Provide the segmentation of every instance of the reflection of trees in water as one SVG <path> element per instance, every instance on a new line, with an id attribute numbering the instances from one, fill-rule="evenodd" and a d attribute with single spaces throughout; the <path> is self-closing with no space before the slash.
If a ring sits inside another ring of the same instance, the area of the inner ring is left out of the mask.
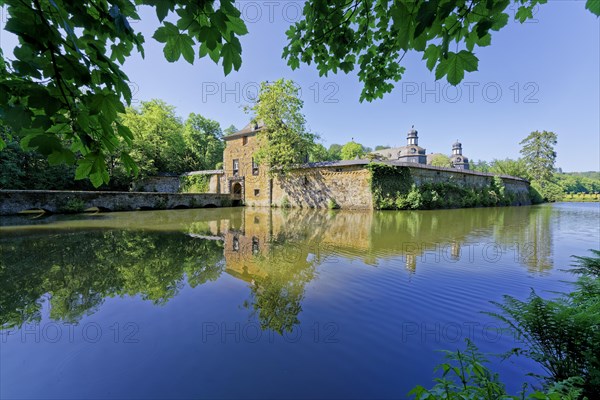
<path id="1" fill-rule="evenodd" d="M 517 260 L 527 266 L 530 271 L 540 272 L 547 271 L 553 268 L 552 232 L 551 221 L 553 208 L 547 204 L 540 206 L 507 208 L 502 215 L 502 223 L 494 224 L 494 237 L 497 243 L 505 245 L 515 255 Z"/>
<path id="2" fill-rule="evenodd" d="M 461 245 L 479 240 L 509 246 L 519 245 L 521 261 L 532 270 L 541 271 L 552 268 L 551 207 L 513 207 L 460 210 L 367 212 L 251 209 L 231 211 L 231 218 L 223 211 L 206 215 L 211 217 L 194 221 L 194 214 L 177 213 L 186 223 L 169 213 L 169 225 L 179 231 L 170 232 L 112 229 L 72 233 L 5 237 L 0 242 L 0 322 L 2 327 L 19 326 L 25 322 L 40 320 L 42 303 L 48 299 L 51 319 L 74 322 L 97 309 L 105 297 L 134 296 L 162 305 L 178 293 L 186 281 L 192 288 L 218 278 L 223 270 L 250 283 L 251 297 L 245 305 L 254 312 L 263 327 L 280 333 L 291 330 L 298 320 L 307 283 L 314 279 L 316 267 L 330 256 L 360 259 L 373 266 L 382 258 L 404 256 L 407 269 L 415 273 L 420 255 L 440 246 L 447 246 L 451 258 L 461 258 Z M 203 239 L 223 236 L 224 242 Z"/>
<path id="3" fill-rule="evenodd" d="M 120 231 L 97 231 L 65 235 L 31 236 L 0 241 L 0 322 L 2 327 L 20 326 L 24 323 L 41 320 L 41 305 L 47 297 L 50 305 L 50 319 L 75 322 L 85 315 L 94 312 L 106 297 L 139 295 L 143 299 L 159 304 L 163 304 L 178 293 L 186 281 L 193 287 L 209 280 L 216 280 L 223 269 L 222 242 L 198 240 L 179 233 L 173 234 Z"/>

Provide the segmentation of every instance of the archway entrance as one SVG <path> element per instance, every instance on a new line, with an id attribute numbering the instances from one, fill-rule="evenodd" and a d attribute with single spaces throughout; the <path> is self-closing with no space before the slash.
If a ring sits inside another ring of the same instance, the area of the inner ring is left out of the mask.
<path id="1" fill-rule="evenodd" d="M 232 205 L 235 206 L 239 206 L 241 205 L 243 190 L 241 183 L 237 182 L 232 185 L 232 191 L 231 189 L 232 197 Z"/>

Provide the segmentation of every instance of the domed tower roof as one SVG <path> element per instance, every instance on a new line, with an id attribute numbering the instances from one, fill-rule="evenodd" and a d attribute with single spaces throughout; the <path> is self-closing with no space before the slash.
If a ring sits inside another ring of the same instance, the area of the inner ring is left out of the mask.
<path id="1" fill-rule="evenodd" d="M 418 146 L 418 131 L 414 129 L 414 124 L 411 129 L 409 131 L 407 135 L 407 145 L 411 146 L 412 145 L 414 146 Z"/>
<path id="2" fill-rule="evenodd" d="M 457 140 L 452 146 L 452 155 L 461 155 L 462 153 L 462 144 Z"/>

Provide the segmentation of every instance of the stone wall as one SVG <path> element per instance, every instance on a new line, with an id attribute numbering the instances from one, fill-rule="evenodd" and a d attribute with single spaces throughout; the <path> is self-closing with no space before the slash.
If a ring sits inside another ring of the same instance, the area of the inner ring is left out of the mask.
<path id="1" fill-rule="evenodd" d="M 362 166 L 352 166 L 334 167 L 329 167 L 311 168 L 296 170 L 283 177 L 277 177 L 273 181 L 272 204 L 280 206 L 287 201 L 291 207 L 327 208 L 330 200 L 334 201 L 342 209 L 373 209 L 369 180 L 370 172 Z"/>
<path id="2" fill-rule="evenodd" d="M 270 201 L 253 201 L 246 196 L 246 204 L 258 206 L 282 206 L 285 202 L 294 207 L 327 208 L 329 199 L 334 200 L 342 209 L 373 209 L 373 201 L 370 186 L 370 172 L 365 165 L 353 165 L 349 166 L 338 166 L 298 169 L 281 178 L 277 177 L 273 179 L 272 197 Z M 420 185 L 427 182 L 444 183 L 453 183 L 468 187 L 482 188 L 490 185 L 494 175 L 471 171 L 429 166 L 418 166 L 408 163 L 397 163 L 402 166 L 408 166 L 415 184 Z M 525 205 L 530 204 L 529 193 L 529 183 L 525 180 L 513 177 L 501 176 L 507 191 L 515 193 L 516 199 L 513 205 Z"/>
<path id="3" fill-rule="evenodd" d="M 79 212 L 95 207 L 102 211 L 128 211 L 152 209 L 198 208 L 207 207 L 221 207 L 231 205 L 230 195 L 216 194 L 185 194 L 163 193 L 131 192 L 79 191 L 10 190 L 0 190 L 0 215 L 7 215 L 16 214 L 22 211 L 37 209 L 55 213 L 74 212 Z"/>
<path id="4" fill-rule="evenodd" d="M 180 187 L 180 183 L 179 176 L 175 175 L 176 176 L 155 176 L 147 177 L 141 180 L 134 183 L 134 191 L 143 192 L 175 193 L 179 191 Z"/>

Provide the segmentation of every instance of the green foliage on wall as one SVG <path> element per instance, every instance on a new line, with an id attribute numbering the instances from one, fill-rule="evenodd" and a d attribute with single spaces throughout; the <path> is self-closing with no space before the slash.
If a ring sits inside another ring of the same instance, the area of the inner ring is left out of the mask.
<path id="1" fill-rule="evenodd" d="M 501 177 L 493 177 L 488 187 L 475 187 L 465 186 L 450 182 L 426 182 L 419 185 L 415 184 L 408 168 L 375 163 L 368 166 L 371 172 L 371 186 L 374 208 L 378 209 L 405 210 L 475 207 L 502 206 L 514 204 L 526 204 L 530 200 L 528 195 L 507 191 Z"/>
<path id="2" fill-rule="evenodd" d="M 413 182 L 409 168 L 393 166 L 379 163 L 372 163 L 367 166 L 371 173 L 371 189 L 373 197 L 374 208 L 379 209 L 394 209 L 395 199 L 400 195 L 406 195 L 410 190 Z"/>
<path id="3" fill-rule="evenodd" d="M 189 175 L 187 176 L 180 176 L 180 193 L 207 193 L 209 190 L 210 175 Z"/>

